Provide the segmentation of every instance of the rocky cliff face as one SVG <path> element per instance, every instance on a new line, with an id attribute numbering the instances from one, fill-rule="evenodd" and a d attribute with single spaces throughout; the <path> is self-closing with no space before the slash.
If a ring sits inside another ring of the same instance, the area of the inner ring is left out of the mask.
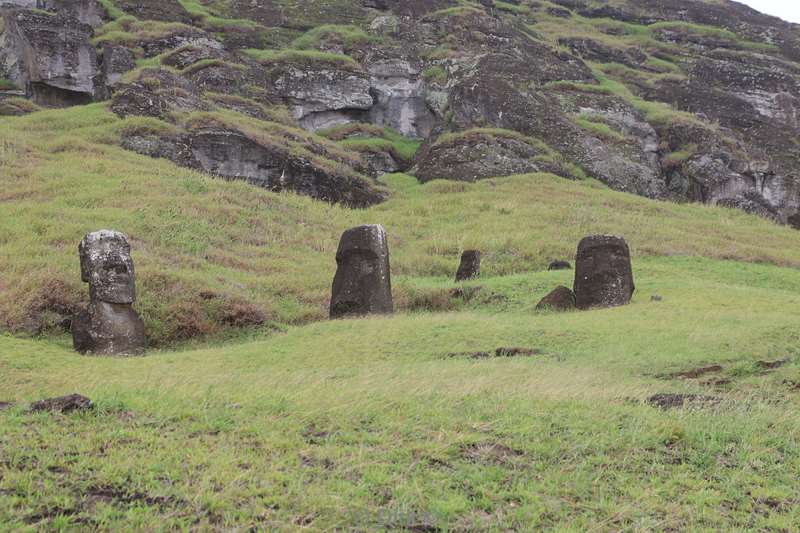
<path id="1" fill-rule="evenodd" d="M 286 189 L 353 206 L 370 205 L 386 197 L 373 180 L 380 173 L 406 169 L 421 179 L 471 180 L 531 171 L 547 171 L 571 178 L 594 177 L 616 189 L 653 198 L 714 203 L 740 208 L 800 228 L 800 27 L 725 0 L 518 0 L 499 2 L 343 0 L 294 2 L 225 0 L 191 5 L 177 0 L 97 3 L 93 0 L 1 0 L 0 75 L 43 105 L 68 105 L 109 98 L 118 116 L 150 115 L 175 128 L 167 136 L 130 135 L 125 146 L 228 178 L 240 178 L 274 190 Z M 212 128 L 188 129 L 185 114 L 201 112 L 216 118 Z M 415 141 L 423 146 L 415 156 L 407 150 Z"/>

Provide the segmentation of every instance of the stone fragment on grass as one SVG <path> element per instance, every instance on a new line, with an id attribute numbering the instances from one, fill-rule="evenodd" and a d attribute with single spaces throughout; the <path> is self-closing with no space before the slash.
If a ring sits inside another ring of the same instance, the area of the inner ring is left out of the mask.
<path id="1" fill-rule="evenodd" d="M 576 307 L 575 296 L 572 290 L 563 286 L 559 286 L 547 295 L 537 304 L 536 309 L 539 310 L 565 311 L 574 310 Z"/>
<path id="2" fill-rule="evenodd" d="M 561 270 L 568 270 L 572 268 L 571 264 L 566 261 L 558 260 L 550 263 L 548 267 L 548 271 Z"/>
<path id="3" fill-rule="evenodd" d="M 664 393 L 660 393 L 651 396 L 646 400 L 648 404 L 662 409 L 681 408 L 692 406 L 698 406 L 698 407 L 718 404 L 721 400 L 717 397 L 693 394 Z"/>
<path id="4" fill-rule="evenodd" d="M 473 279 L 480 276 L 481 253 L 477 250 L 466 250 L 462 253 L 459 267 L 456 274 L 456 281 L 463 281 Z"/>
<path id="5" fill-rule="evenodd" d="M 70 395 L 52 398 L 39 401 L 32 403 L 30 407 L 31 412 L 44 411 L 66 413 L 76 411 L 88 410 L 93 408 L 93 404 L 90 399 L 78 394 L 70 394 Z"/>
<path id="6" fill-rule="evenodd" d="M 607 235 L 594 235 L 583 238 L 578 246 L 573 290 L 575 294 L 577 308 L 583 309 L 610 307 L 625 305 L 629 303 L 635 290 L 629 248 L 624 239 L 620 237 Z"/>
<path id="7" fill-rule="evenodd" d="M 330 318 L 337 318 L 374 314 L 389 314 L 393 312 L 393 305 L 391 289 L 389 251 L 385 229 L 380 225 L 364 225 L 347 230 L 342 234 L 336 256 L 337 270 L 333 281 L 330 308 Z"/>

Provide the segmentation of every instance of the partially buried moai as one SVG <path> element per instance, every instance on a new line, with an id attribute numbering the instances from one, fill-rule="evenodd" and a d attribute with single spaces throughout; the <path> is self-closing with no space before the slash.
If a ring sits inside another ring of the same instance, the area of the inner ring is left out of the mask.
<path id="1" fill-rule="evenodd" d="M 135 278 L 129 243 L 125 235 L 119 232 L 110 230 L 100 230 L 86 235 L 79 245 L 81 276 L 83 281 L 90 284 L 90 305 L 72 319 L 73 345 L 77 352 L 103 355 L 136 355 L 144 352 L 146 345 L 143 321 L 132 307 L 135 300 Z"/>
<path id="2" fill-rule="evenodd" d="M 580 241 L 577 251 L 574 284 L 573 288 L 577 307 L 583 309 L 598 307 L 611 307 L 625 305 L 629 303 L 635 290 L 629 248 L 625 240 L 620 237 L 605 235 L 596 235 L 586 237 Z"/>
<path id="3" fill-rule="evenodd" d="M 393 312 L 388 244 L 385 229 L 380 225 L 365 225 L 346 230 L 341 237 L 336 256 L 337 268 L 333 283 L 329 317 L 334 318 L 372 314 L 388 314 Z"/>
<path id="4" fill-rule="evenodd" d="M 456 274 L 456 282 L 464 281 L 480 277 L 481 253 L 477 250 L 466 250 L 462 253 L 459 267 Z"/>

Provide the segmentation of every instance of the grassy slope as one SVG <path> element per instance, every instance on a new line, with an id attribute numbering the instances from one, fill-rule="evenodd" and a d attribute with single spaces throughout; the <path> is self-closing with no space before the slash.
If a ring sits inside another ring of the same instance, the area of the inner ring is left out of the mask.
<path id="1" fill-rule="evenodd" d="M 800 378 L 796 309 L 800 301 L 800 284 L 795 270 L 688 258 L 637 260 L 638 297 L 627 308 L 563 315 L 531 313 L 529 305 L 547 287 L 569 281 L 569 272 L 525 274 L 480 282 L 507 299 L 503 313 L 494 308 L 446 314 L 406 314 L 393 318 L 327 322 L 296 328 L 266 341 L 181 352 L 163 352 L 128 360 L 79 357 L 61 345 L 2 338 L 0 398 L 26 399 L 79 390 L 99 401 L 98 413 L 74 416 L 28 415 L 19 408 L 0 416 L 2 467 L 0 513 L 12 529 L 30 522 L 147 529 L 171 526 L 221 527 L 249 525 L 330 530 L 337 526 L 370 529 L 428 521 L 457 530 L 567 526 L 573 530 L 670 529 L 791 528 L 798 523 L 798 393 L 791 391 Z M 649 394 L 665 391 L 710 393 L 724 399 L 718 407 L 699 410 L 663 412 L 638 402 Z M 730 384 L 716 387 L 657 377 L 713 362 L 721 362 Z M 445 356 L 448 352 L 493 349 L 500 346 L 536 347 L 541 357 L 476 361 Z M 789 357 L 793 362 L 771 374 L 760 373 L 753 362 Z M 647 295 L 657 289 L 665 301 L 651 304 Z"/>
<path id="2" fill-rule="evenodd" d="M 239 183 L 227 183 L 122 150 L 112 144 L 121 129 L 155 127 L 150 121 L 119 121 L 100 104 L 88 108 L 38 113 L 24 118 L 4 119 L 0 137 L 0 167 L 4 182 L 0 197 L 0 270 L 0 315 L 8 327 L 22 330 L 31 314 L 54 292 L 72 304 L 86 300 L 86 288 L 79 282 L 76 247 L 84 233 L 103 227 L 117 228 L 131 236 L 140 290 L 139 307 L 155 345 L 166 345 L 195 330 L 224 336 L 231 333 L 215 321 L 217 300 L 204 300 L 197 295 L 210 289 L 228 299 L 252 302 L 277 324 L 298 324 L 325 317 L 337 241 L 342 230 L 360 223 L 382 222 L 389 232 L 398 301 L 402 309 L 412 304 L 417 276 L 450 276 L 455 270 L 461 249 L 475 246 L 485 253 L 484 270 L 489 275 L 517 273 L 543 268 L 551 259 L 572 258 L 577 241 L 587 233 L 611 232 L 625 235 L 637 257 L 652 255 L 691 255 L 770 262 L 786 266 L 800 266 L 797 232 L 732 210 L 660 203 L 611 191 L 593 181 L 572 182 L 541 173 L 469 184 L 436 181 L 420 187 L 412 177 L 396 176 L 387 179 L 395 194 L 390 201 L 368 210 L 350 211 L 289 194 L 276 195 Z"/>
<path id="3" fill-rule="evenodd" d="M 339 231 L 360 222 L 382 222 L 390 233 L 397 296 L 404 311 L 394 317 L 297 325 L 263 340 L 210 345 L 191 350 L 158 350 L 141 359 L 86 358 L 73 354 L 64 335 L 31 340 L 0 336 L 0 400 L 26 401 L 76 390 L 97 400 L 99 408 L 93 415 L 27 415 L 21 406 L 0 413 L 0 529 L 46 526 L 155 529 L 171 527 L 271 526 L 284 529 L 393 528 L 431 523 L 454 530 L 553 527 L 564 529 L 786 529 L 798 524 L 798 382 L 799 233 L 731 210 L 654 202 L 608 190 L 592 181 L 572 182 L 541 174 L 467 184 L 435 182 L 421 187 L 404 175 L 388 178 L 394 199 L 367 211 L 347 211 L 287 194 L 278 195 L 217 180 L 125 152 L 109 144 L 120 127 L 143 127 L 141 122 L 121 123 L 99 106 L 5 120 L 0 135 L 0 273 L 0 312 L 9 322 L 22 313 L 47 276 L 63 280 L 72 294 L 81 295 L 75 247 L 83 232 L 107 225 L 127 232 L 133 240 L 143 314 L 157 339 L 170 340 L 170 307 L 208 289 L 268 307 L 277 323 L 299 323 L 323 317 Z M 638 291 L 631 307 L 560 315 L 533 313 L 535 302 L 556 284 L 570 284 L 571 272 L 541 272 L 549 259 L 572 257 L 578 238 L 591 231 L 624 233 L 633 248 Z M 474 246 L 485 250 L 483 287 L 469 303 L 441 303 L 461 249 Z M 695 392 L 723 398 L 715 408 L 661 412 L 639 401 L 655 392 Z M 541 356 L 477 361 L 445 355 L 504 346 L 539 348 Z M 693 380 L 666 379 L 658 376 L 711 363 L 723 364 L 722 373 Z M 754 361 L 787 358 L 790 363 L 772 372 L 760 371 Z M 451 313 L 408 313 L 409 307 L 450 307 Z M 732 380 L 727 385 L 702 384 L 712 377 Z M 649 302 L 652 293 L 662 294 L 664 302 Z"/>

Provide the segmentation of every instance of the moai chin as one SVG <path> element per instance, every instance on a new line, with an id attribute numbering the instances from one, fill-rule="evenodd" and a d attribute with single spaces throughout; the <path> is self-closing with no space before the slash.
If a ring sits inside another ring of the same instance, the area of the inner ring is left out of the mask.
<path id="1" fill-rule="evenodd" d="M 331 319 L 372 314 L 389 314 L 393 312 L 393 305 L 391 289 L 389 254 L 386 233 L 382 225 L 367 225 L 348 229 L 341 237 L 336 256 L 337 268 L 332 287 L 332 296 L 330 306 L 330 315 Z"/>
<path id="2" fill-rule="evenodd" d="M 625 305 L 629 303 L 635 290 L 629 248 L 625 240 L 620 237 L 607 235 L 592 235 L 581 240 L 578 246 L 575 266 L 574 291 L 577 308 L 584 309 L 599 307 L 609 307 Z"/>
<path id="3" fill-rule="evenodd" d="M 143 322 L 132 306 L 135 300 L 135 275 L 128 240 L 124 234 L 110 230 L 100 230 L 86 235 L 79 245 L 79 251 L 82 280 L 90 285 L 90 305 L 72 319 L 73 345 L 77 352 L 104 355 L 135 355 L 144 352 L 146 344 Z"/>
<path id="4" fill-rule="evenodd" d="M 466 250 L 462 253 L 459 267 L 456 274 L 456 282 L 473 279 L 480 276 L 481 254 L 479 250 Z"/>

